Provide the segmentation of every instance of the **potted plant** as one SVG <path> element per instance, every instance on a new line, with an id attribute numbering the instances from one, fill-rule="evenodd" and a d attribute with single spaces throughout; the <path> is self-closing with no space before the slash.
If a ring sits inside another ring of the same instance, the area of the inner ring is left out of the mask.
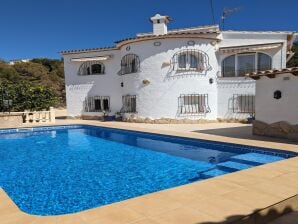
<path id="1" fill-rule="evenodd" d="M 250 115 L 247 119 L 247 123 L 251 124 L 251 122 L 252 124 L 255 119 L 255 115 L 254 114 L 250 114 Z"/>
<path id="2" fill-rule="evenodd" d="M 116 112 L 115 115 L 115 120 L 118 121 L 122 121 L 122 113 L 120 112 Z"/>
<path id="3" fill-rule="evenodd" d="M 115 115 L 109 116 L 109 111 L 103 111 L 103 121 L 114 121 L 115 119 Z"/>

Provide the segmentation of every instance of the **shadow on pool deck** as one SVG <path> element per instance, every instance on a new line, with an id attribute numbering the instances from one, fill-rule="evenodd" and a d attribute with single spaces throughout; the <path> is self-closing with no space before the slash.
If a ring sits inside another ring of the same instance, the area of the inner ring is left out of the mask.
<path id="1" fill-rule="evenodd" d="M 278 138 L 269 137 L 253 135 L 252 132 L 252 126 L 245 126 L 243 127 L 238 127 L 220 128 L 216 129 L 196 130 L 192 132 L 201 133 L 215 135 L 227 137 L 237 138 L 241 139 L 256 140 L 281 143 L 297 144 L 297 141 L 284 139 Z"/>
<path id="2" fill-rule="evenodd" d="M 201 222 L 198 224 L 297 224 L 298 222 L 298 213 L 290 206 L 288 206 L 283 209 L 282 210 L 274 208 L 269 209 L 265 212 L 261 210 L 255 210 L 255 212 L 251 215 L 247 217 L 248 216 L 239 215 L 235 215 L 227 217 L 226 220 L 218 222 L 205 222 L 201 223 Z M 264 213 L 266 214 L 261 214 Z"/>

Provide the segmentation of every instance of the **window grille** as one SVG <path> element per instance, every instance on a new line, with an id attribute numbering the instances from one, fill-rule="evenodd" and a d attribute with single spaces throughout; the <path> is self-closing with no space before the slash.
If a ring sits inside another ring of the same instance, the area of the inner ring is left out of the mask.
<path id="1" fill-rule="evenodd" d="M 110 111 L 110 97 L 108 96 L 94 96 L 92 97 L 87 97 L 84 103 L 84 111 L 87 112 L 106 112 Z"/>
<path id="2" fill-rule="evenodd" d="M 127 96 L 122 96 L 122 102 L 123 106 L 122 107 L 121 112 L 126 113 L 134 113 L 138 112 L 136 110 L 136 95 L 125 95 Z"/>
<path id="3" fill-rule="evenodd" d="M 134 54 L 128 54 L 123 57 L 122 56 L 121 63 L 121 70 L 119 71 L 119 75 L 121 75 L 133 73 L 139 72 L 140 68 L 140 61 L 138 56 Z"/>
<path id="4" fill-rule="evenodd" d="M 208 102 L 208 94 L 181 94 L 178 99 L 178 103 L 179 111 L 180 114 L 201 114 L 210 112 L 210 108 Z"/>
<path id="5" fill-rule="evenodd" d="M 248 95 L 234 94 L 233 97 L 233 112 L 236 113 L 247 113 L 254 114 L 255 112 L 255 96 L 253 95 Z"/>
<path id="6" fill-rule="evenodd" d="M 188 49 L 177 52 L 173 55 L 171 62 L 172 70 L 177 71 L 195 71 L 200 72 L 207 71 L 211 70 L 211 67 L 209 63 L 209 58 L 207 54 L 206 53 L 199 50 L 193 49 Z"/>
<path id="7" fill-rule="evenodd" d="M 104 74 L 105 72 L 105 68 L 104 64 L 98 61 L 90 61 L 83 63 L 80 67 L 78 73 L 78 75 L 97 75 Z"/>

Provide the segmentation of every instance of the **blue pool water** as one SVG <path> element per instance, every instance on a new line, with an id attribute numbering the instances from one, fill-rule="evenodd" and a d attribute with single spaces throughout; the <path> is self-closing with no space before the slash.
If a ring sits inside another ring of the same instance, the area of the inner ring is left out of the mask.
<path id="1" fill-rule="evenodd" d="M 53 215 L 71 213 L 115 202 L 156 191 L 193 182 L 212 177 L 295 156 L 295 153 L 288 152 L 221 143 L 209 141 L 159 135 L 89 126 L 59 126 L 21 130 L 14 129 L 6 130 L 0 130 L 0 185 L 22 211 L 32 214 L 43 215 Z"/>

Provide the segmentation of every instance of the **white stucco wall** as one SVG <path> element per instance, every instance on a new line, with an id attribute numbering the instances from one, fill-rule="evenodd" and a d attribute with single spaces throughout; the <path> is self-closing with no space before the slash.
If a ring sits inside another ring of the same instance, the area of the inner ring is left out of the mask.
<path id="1" fill-rule="evenodd" d="M 68 116 L 74 117 L 75 116 L 81 116 L 82 114 L 89 115 L 101 115 L 101 113 L 90 113 L 84 112 L 83 107 L 83 102 L 87 96 L 110 96 L 110 102 L 111 114 L 115 113 L 121 109 L 122 101 L 121 95 L 120 78 L 117 73 L 120 69 L 119 61 L 120 61 L 119 51 L 112 50 L 112 51 L 97 52 L 76 54 L 72 54 L 64 56 L 65 75 L 66 95 L 66 99 Z M 73 58 L 84 57 L 100 56 L 98 55 L 111 55 L 114 57 L 103 62 L 105 65 L 105 75 L 95 75 L 79 76 L 78 73 L 79 68 L 82 62 L 73 62 L 69 59 Z"/>
<path id="2" fill-rule="evenodd" d="M 234 94 L 255 94 L 255 81 L 243 78 L 221 78 L 221 61 L 229 54 L 220 55 L 218 49 L 219 47 L 278 42 L 286 41 L 285 36 L 278 35 L 264 36 L 260 35 L 234 34 L 222 34 L 223 39 L 218 45 L 214 46 L 211 44 L 212 40 L 201 39 L 175 38 L 142 41 L 129 44 L 130 50 L 126 50 L 128 45 L 124 45 L 118 50 L 71 54 L 64 55 L 67 104 L 68 116 L 79 116 L 83 114 L 90 115 L 101 115 L 101 113 L 88 113 L 83 111 L 83 102 L 87 96 L 110 96 L 111 115 L 121 110 L 122 104 L 122 96 L 128 94 L 137 96 L 137 108 L 138 116 L 145 118 L 174 118 L 178 119 L 187 118 L 195 119 L 238 118 L 240 119 L 247 118 L 249 114 L 236 114 L 231 111 L 230 101 Z M 187 48 L 200 50 L 208 54 L 209 59 L 209 63 L 212 69 L 202 74 L 195 73 L 179 74 L 175 72 L 169 72 L 170 68 L 169 63 L 173 55 L 177 52 Z M 209 101 L 210 113 L 193 116 L 178 115 L 178 98 L 180 94 L 208 94 Z M 78 70 L 82 62 L 70 62 L 71 58 L 87 57 L 98 56 L 112 54 L 113 58 L 104 61 L 106 74 L 104 75 L 77 76 Z M 140 59 L 140 72 L 121 76 L 117 74 L 120 69 L 120 61 L 123 56 L 132 53 L 138 55 Z M 285 44 L 283 48 L 268 50 L 264 52 L 271 56 L 273 68 L 285 67 L 286 59 Z M 195 46 L 188 46 L 189 39 L 195 42 Z M 150 84 L 146 85 L 142 84 L 144 79 L 149 80 Z M 154 46 L 155 41 L 161 42 L 161 46 Z M 213 78 L 213 84 L 209 83 L 209 78 Z M 121 88 L 121 82 L 125 84 Z"/>
<path id="3" fill-rule="evenodd" d="M 256 120 L 262 121 L 270 124 L 281 121 L 286 121 L 292 124 L 298 124 L 298 77 L 290 74 L 283 74 L 279 75 L 275 78 L 269 79 L 271 78 L 263 77 L 256 81 Z M 276 90 L 280 90 L 282 93 L 281 99 L 274 99 L 273 95 Z"/>
<path id="4" fill-rule="evenodd" d="M 229 119 L 233 118 L 238 119 L 245 119 L 251 116 L 250 114 L 246 113 L 234 113 L 233 110 L 233 95 L 235 94 L 250 95 L 255 95 L 255 81 L 249 78 L 241 77 L 237 77 L 239 78 L 218 78 L 217 80 L 218 92 L 218 118 Z"/>
<path id="5" fill-rule="evenodd" d="M 184 39 L 175 39 L 159 40 L 162 46 L 154 46 L 154 41 L 138 42 L 130 45 L 130 51 L 127 53 L 125 45 L 121 50 L 121 56 L 129 53 L 133 53 L 139 56 L 141 61 L 140 72 L 137 74 L 129 74 L 122 76 L 124 84 L 123 94 L 133 94 L 137 95 L 137 109 L 139 117 L 162 118 L 194 118 L 203 118 L 216 119 L 217 103 L 217 91 L 215 83 L 209 85 L 209 78 L 216 79 L 216 73 L 218 69 L 215 54 L 215 47 L 210 44 L 211 40 L 193 40 L 196 44 L 193 46 L 187 46 L 188 39 Z M 209 62 L 212 68 L 210 71 L 201 73 L 196 72 L 192 73 L 182 73 L 170 72 L 170 66 L 164 66 L 169 63 L 176 52 L 186 48 L 200 50 L 208 54 L 209 58 Z M 195 94 L 208 94 L 209 100 L 209 106 L 212 112 L 193 116 L 182 116 L 178 114 L 178 97 L 182 94 Z M 145 85 L 141 82 L 145 79 L 149 80 L 151 84 Z"/>
<path id="6" fill-rule="evenodd" d="M 218 118 L 231 119 L 229 118 L 244 119 L 248 118 L 251 115 L 247 113 L 233 113 L 232 106 L 233 94 L 255 95 L 255 81 L 249 78 L 243 77 L 226 78 L 221 76 L 222 68 L 221 70 L 222 61 L 227 57 L 234 54 L 228 53 L 224 53 L 217 56 L 219 69 L 218 74 L 219 78 L 217 79 L 218 95 Z M 280 69 L 286 67 L 286 48 L 287 36 L 284 34 L 253 34 L 245 33 L 224 31 L 222 35 L 223 40 L 220 42 L 219 47 L 231 47 L 238 46 L 253 45 L 275 43 L 283 43 L 283 46 L 278 48 L 264 50 L 258 52 L 267 54 L 271 57 L 272 67 L 274 69 Z"/>
<path id="7" fill-rule="evenodd" d="M 220 44 L 220 47 L 229 47 L 238 46 L 253 45 L 266 44 L 277 43 L 281 43 L 284 45 L 280 48 L 272 49 L 265 50 L 260 52 L 266 53 L 272 57 L 272 68 L 278 69 L 285 68 L 286 66 L 286 61 L 287 35 L 285 34 L 256 33 L 251 33 L 247 32 L 247 33 L 224 31 L 222 37 L 223 39 Z M 224 54 L 222 58 L 229 56 L 228 54 Z"/>

